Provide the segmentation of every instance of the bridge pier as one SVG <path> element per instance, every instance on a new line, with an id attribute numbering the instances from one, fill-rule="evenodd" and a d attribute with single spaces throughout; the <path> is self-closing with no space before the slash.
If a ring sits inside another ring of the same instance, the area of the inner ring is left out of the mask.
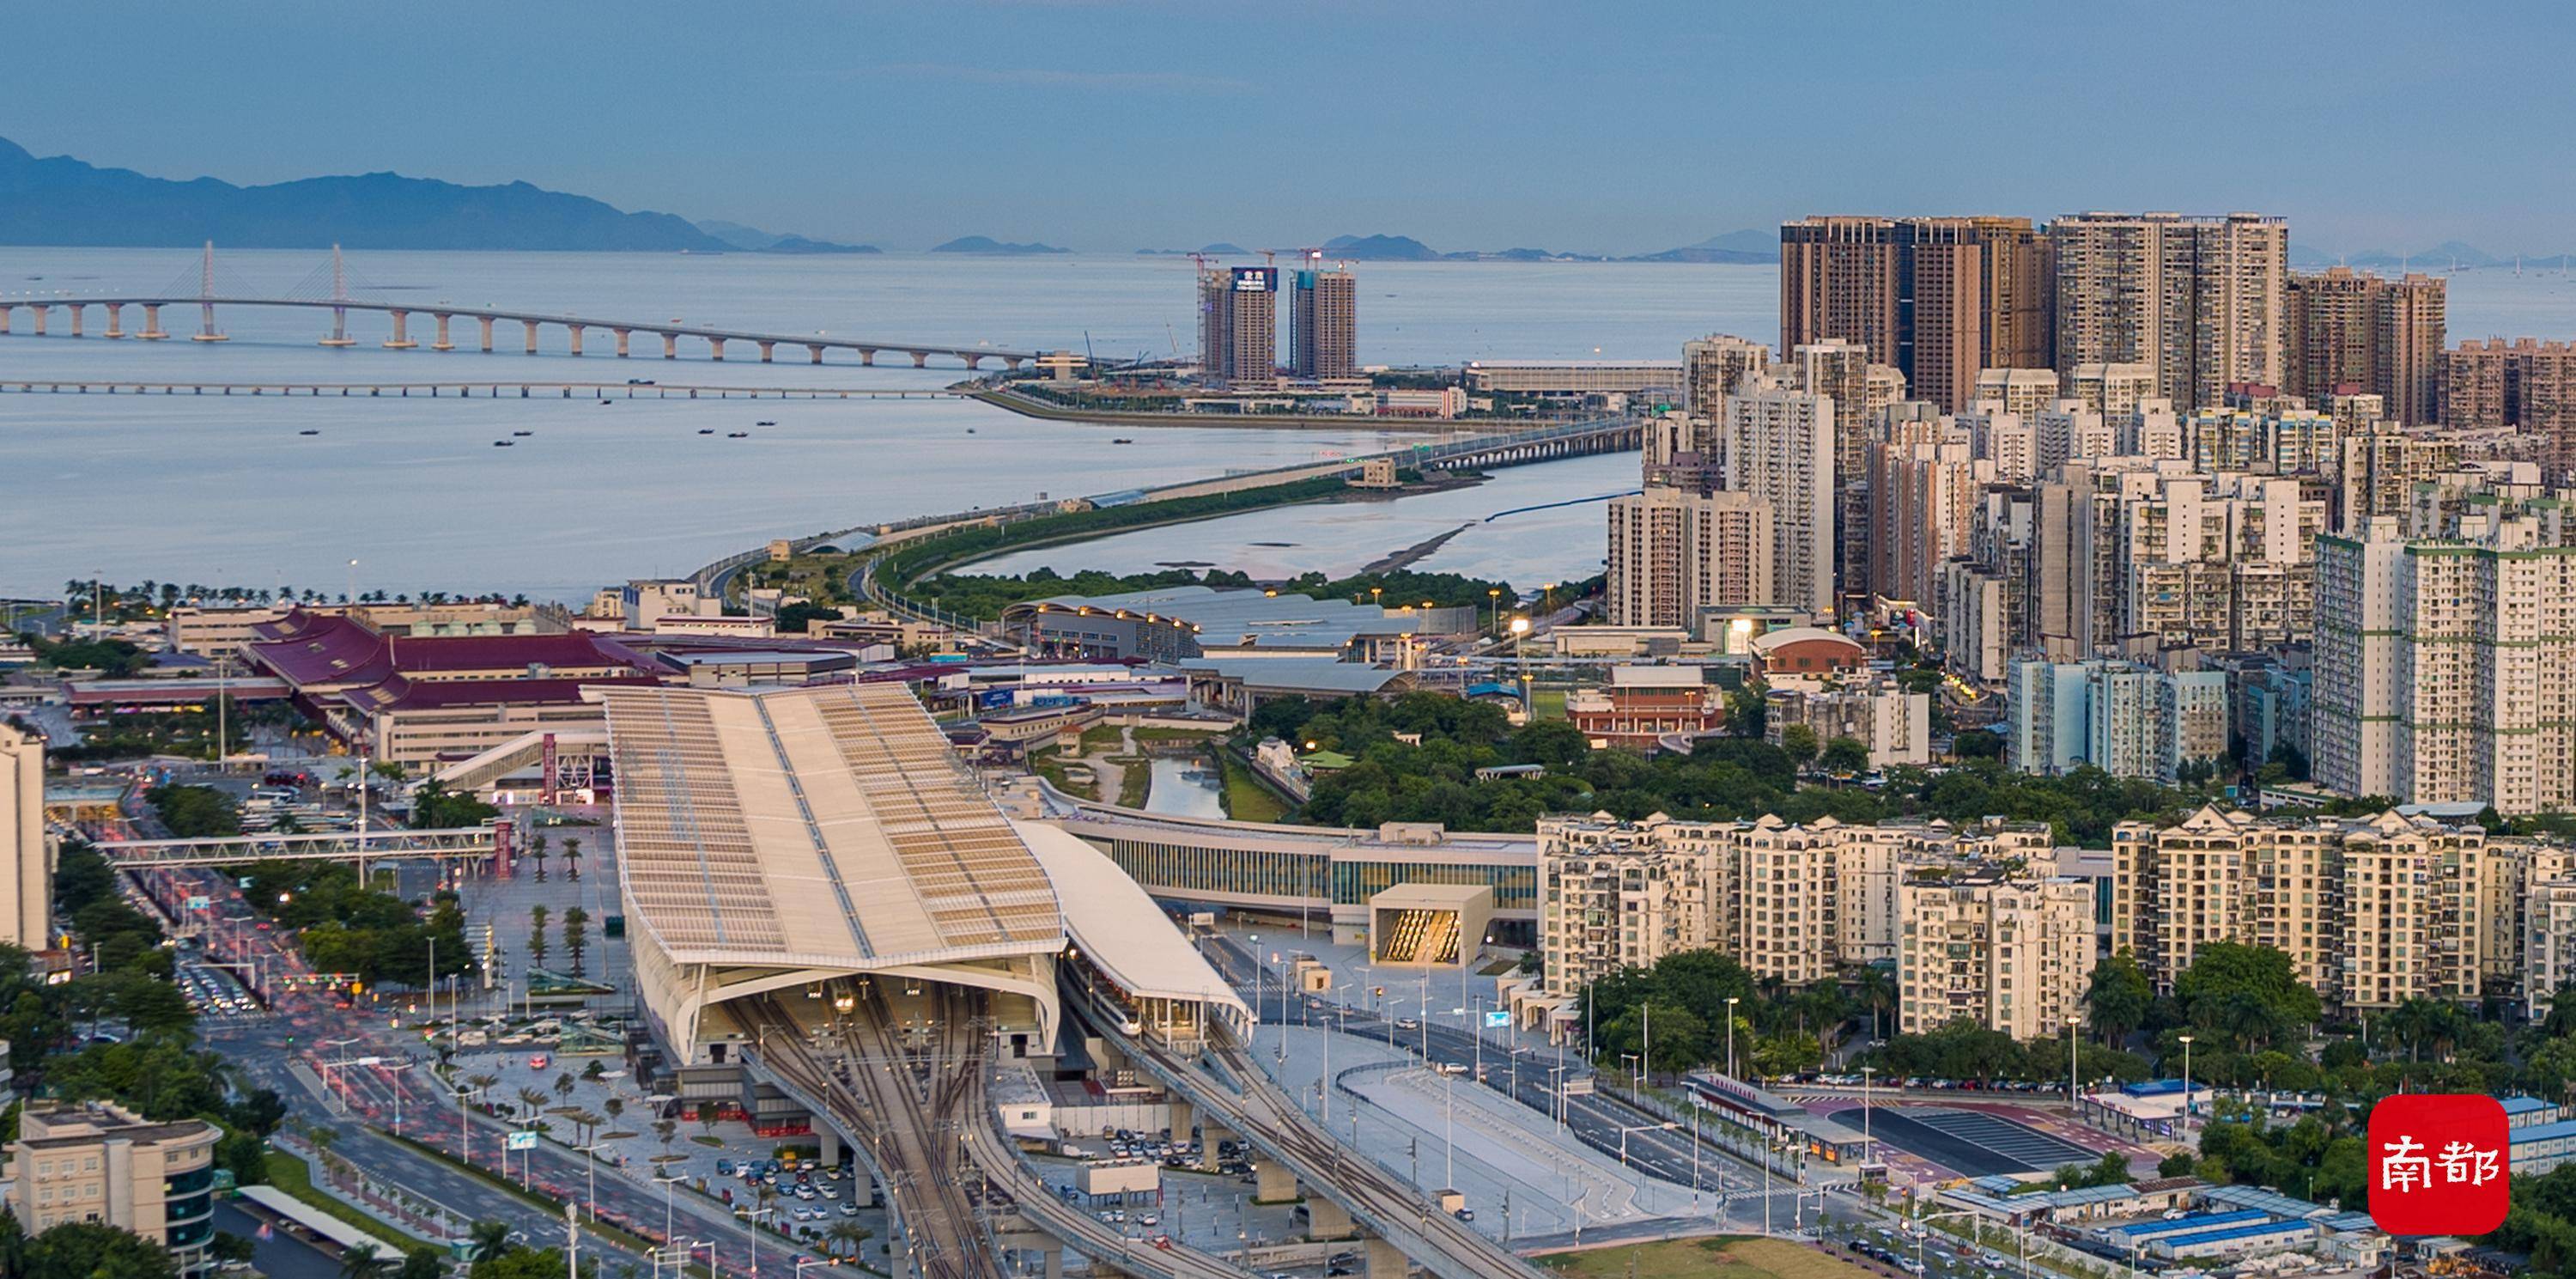
<path id="1" fill-rule="evenodd" d="M 876 350 L 871 348 L 860 348 L 861 360 L 863 367 L 871 367 L 875 365 Z"/>
<path id="2" fill-rule="evenodd" d="M 477 317 L 480 327 L 480 350 L 485 353 L 494 352 L 494 341 L 493 334 L 494 320 L 492 316 Z"/>
<path id="3" fill-rule="evenodd" d="M 50 307 L 45 304 L 35 304 L 32 308 L 35 323 L 34 334 L 40 337 L 47 335 L 49 320 Z"/>
<path id="4" fill-rule="evenodd" d="M 1294 1174 L 1282 1163 L 1266 1156 L 1257 1156 L 1254 1161 L 1256 1180 L 1253 1202 L 1257 1204 L 1272 1204 L 1294 1202 L 1298 1196 L 1298 1186 Z"/>
<path id="5" fill-rule="evenodd" d="M 616 356 L 621 359 L 628 358 L 630 342 L 631 330 L 621 328 L 613 330 L 615 340 Z"/>
<path id="6" fill-rule="evenodd" d="M 824 346 L 816 344 L 808 344 L 807 348 L 810 355 L 810 364 L 819 365 L 823 363 Z"/>
<path id="7" fill-rule="evenodd" d="M 1314 1240 L 1344 1239 L 1353 1235 L 1355 1230 L 1354 1222 L 1345 1209 L 1319 1192 L 1308 1190 L 1305 1195 L 1309 1214 L 1308 1238 Z"/>
<path id="8" fill-rule="evenodd" d="M 1006 367 L 1011 371 L 1019 371 L 1024 361 L 1023 357 L 1015 356 L 1006 357 Z"/>
<path id="9" fill-rule="evenodd" d="M 534 355 L 538 353 L 538 340 L 539 326 L 538 322 L 530 320 L 522 320 L 525 338 L 525 354 Z"/>
<path id="10" fill-rule="evenodd" d="M 585 326 L 575 324 L 567 326 L 569 337 L 569 346 L 570 354 L 577 357 L 583 355 L 584 334 Z"/>
<path id="11" fill-rule="evenodd" d="M 453 344 L 450 337 L 450 329 L 451 315 L 446 313 L 434 313 L 436 335 L 431 349 L 438 351 L 453 351 Z"/>
<path id="12" fill-rule="evenodd" d="M 676 334 L 665 332 L 660 335 L 664 346 L 664 356 L 666 360 L 676 359 Z"/>
<path id="13" fill-rule="evenodd" d="M 11 331 L 11 319 L 16 305 L 0 300 L 0 335 L 8 335 Z"/>
<path id="14" fill-rule="evenodd" d="M 389 312 L 392 324 L 392 337 L 383 344 L 384 349 L 408 350 L 416 348 L 419 343 L 409 338 L 407 330 L 408 312 L 401 310 L 393 310 Z"/>
<path id="15" fill-rule="evenodd" d="M 772 363 L 773 359 L 775 343 L 771 341 L 758 341 L 756 344 L 759 350 L 759 361 L 763 363 Z"/>
<path id="16" fill-rule="evenodd" d="M 925 368 L 929 352 L 919 351 L 909 352 L 915 368 Z"/>
<path id="17" fill-rule="evenodd" d="M 217 330 L 214 304 L 204 300 L 200 303 L 201 327 L 198 333 L 192 336 L 192 341 L 210 343 L 227 341 L 229 337 Z"/>
<path id="18" fill-rule="evenodd" d="M 102 305 L 106 314 L 107 326 L 103 336 L 110 339 L 121 339 L 127 336 L 121 329 L 121 313 L 123 303 L 107 303 Z"/>
<path id="19" fill-rule="evenodd" d="M 969 371 L 977 370 L 983 357 L 976 354 L 968 354 L 963 357 L 965 361 L 966 367 Z"/>
<path id="20" fill-rule="evenodd" d="M 1410 1272 L 1410 1263 L 1401 1250 L 1383 1238 L 1373 1237 L 1367 1241 L 1366 1256 L 1366 1279 L 1405 1279 Z"/>
<path id="21" fill-rule="evenodd" d="M 720 363 L 724 359 L 725 338 L 708 338 L 711 348 L 711 359 Z"/>
<path id="22" fill-rule="evenodd" d="M 70 336 L 77 338 L 84 337 L 85 306 L 77 303 L 68 304 L 70 320 Z"/>

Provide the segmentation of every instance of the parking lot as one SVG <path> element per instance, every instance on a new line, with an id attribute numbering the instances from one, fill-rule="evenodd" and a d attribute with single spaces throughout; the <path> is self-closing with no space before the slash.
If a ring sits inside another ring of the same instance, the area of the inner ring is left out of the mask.
<path id="1" fill-rule="evenodd" d="M 2049 1171 L 2070 1163 L 2091 1163 L 2101 1154 L 1992 1111 L 1908 1105 L 1874 1107 L 1868 1119 L 1875 1140 L 1967 1176 Z M 1831 1117 L 1858 1130 L 1864 1121 L 1859 1106 L 1835 1112 Z"/>

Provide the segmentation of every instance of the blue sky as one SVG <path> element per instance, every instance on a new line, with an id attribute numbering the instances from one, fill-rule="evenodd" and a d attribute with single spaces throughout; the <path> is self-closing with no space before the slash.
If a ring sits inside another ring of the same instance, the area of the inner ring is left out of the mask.
<path id="1" fill-rule="evenodd" d="M 1437 246 L 1645 252 L 1809 212 L 1995 212 L 2044 216 L 2079 209 L 2259 210 L 2290 215 L 2295 241 L 2329 252 L 2419 249 L 2455 237 L 2495 252 L 2576 250 L 2576 169 L 2568 137 L 2576 84 L 2562 64 L 2576 9 L 2548 4 L 2106 3 L 1405 3 L 1068 0 L 891 4 L 818 0 L 209 4 L 19 4 L 0 16 L 0 46 L 14 50 L 0 133 L 33 150 L 163 175 L 248 182 L 383 169 L 477 183 L 521 179 L 621 204 L 909 249 L 968 232 L 1106 251 L 1223 241 L 1288 248 L 1341 233 L 1411 233 Z"/>

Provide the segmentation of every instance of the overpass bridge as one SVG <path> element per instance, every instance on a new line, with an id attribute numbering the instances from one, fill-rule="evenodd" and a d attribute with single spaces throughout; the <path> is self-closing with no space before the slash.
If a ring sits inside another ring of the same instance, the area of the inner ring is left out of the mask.
<path id="1" fill-rule="evenodd" d="M 379 859 L 486 859 L 506 854 L 510 840 L 505 819 L 486 826 L 391 831 L 264 834 L 222 837 L 101 840 L 92 843 L 117 870 L 235 865 L 258 861 L 338 861 L 362 863 Z"/>
<path id="2" fill-rule="evenodd" d="M 990 359 L 1013 369 L 1039 357 L 1034 351 L 889 338 L 838 337 L 823 333 L 792 334 L 694 324 L 677 317 L 659 321 L 588 316 L 533 310 L 385 300 L 351 295 L 346 268 L 335 246 L 326 282 L 318 272 L 286 295 L 266 295 L 219 283 L 212 243 L 205 246 L 193 294 L 175 284 L 156 292 L 20 298 L 0 296 L 0 336 L 15 332 L 15 312 L 29 311 L 34 336 L 49 336 L 53 311 L 64 312 L 70 338 L 87 337 L 86 314 L 94 307 L 103 314 L 102 338 L 156 341 L 173 337 L 162 326 L 161 313 L 165 307 L 197 307 L 200 323 L 190 340 L 207 344 L 229 340 L 217 325 L 217 308 L 284 308 L 331 312 L 332 328 L 318 343 L 327 347 L 354 347 L 346 323 L 349 312 L 379 313 L 389 319 L 390 335 L 380 345 L 391 350 L 417 349 L 421 344 L 409 329 L 413 316 L 426 316 L 435 324 L 430 350 L 449 351 L 459 348 L 451 325 L 459 318 L 475 322 L 479 331 L 470 341 L 483 353 L 496 352 L 495 325 L 520 325 L 526 354 L 538 354 L 541 330 L 561 330 L 570 355 L 585 355 L 587 334 L 596 329 L 610 335 L 616 357 L 629 357 L 634 335 L 660 338 L 663 359 L 678 359 L 682 339 L 705 346 L 709 360 L 725 361 L 728 344 L 755 347 L 761 363 L 772 363 L 777 347 L 806 350 L 811 364 L 823 364 L 826 351 L 854 352 L 862 365 L 873 366 L 881 352 L 910 356 L 914 368 L 926 367 L 933 356 L 959 360 L 971 371 Z M 142 311 L 142 328 L 128 332 L 122 325 L 128 307 Z"/>

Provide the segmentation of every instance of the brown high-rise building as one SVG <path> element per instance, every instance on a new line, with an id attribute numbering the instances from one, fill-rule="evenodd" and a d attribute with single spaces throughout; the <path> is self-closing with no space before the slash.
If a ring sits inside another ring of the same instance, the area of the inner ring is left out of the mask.
<path id="1" fill-rule="evenodd" d="M 1264 387 L 1276 384 L 1278 269 L 1264 265 L 1201 272 L 1198 281 L 1202 375 L 1208 382 L 1226 386 Z"/>
<path id="2" fill-rule="evenodd" d="M 1936 218 L 1812 217 L 1782 225 L 1781 348 L 1784 353 L 1827 339 L 1844 339 L 1865 346 L 1872 360 L 1901 370 L 1916 395 L 1955 411 L 1970 402 L 1978 372 L 1986 368 L 2050 365 L 2053 275 L 2049 246 L 2026 219 L 1994 217 Z"/>
<path id="3" fill-rule="evenodd" d="M 2284 219 L 2248 213 L 2193 219 L 2170 213 L 2124 214 L 2094 212 L 2060 218 L 2048 227 L 2056 263 L 2056 362 L 2062 374 L 2084 364 L 2143 363 L 2155 369 L 2157 391 L 2180 411 L 2222 404 L 2230 384 L 2280 385 L 2284 379 L 2287 225 Z"/>
<path id="4" fill-rule="evenodd" d="M 2432 425 L 2439 417 L 2439 375 L 2444 347 L 2447 284 L 2439 278 L 2412 273 L 2397 281 L 2337 266 L 2322 273 L 2290 275 L 2285 309 L 2286 345 L 2283 390 L 2320 404 L 2339 387 L 2351 386 L 2382 397 L 2385 412 L 2407 425 Z"/>
<path id="5" fill-rule="evenodd" d="M 1357 374 L 1355 279 L 1347 268 L 1328 269 L 1301 269 L 1295 273 L 1292 297 L 1292 372 L 1303 378 L 1346 378 Z"/>
<path id="6" fill-rule="evenodd" d="M 2501 340 L 2466 340 L 2446 355 L 2441 378 L 2441 421 L 2444 426 L 2469 430 L 2511 428 L 2539 438 L 2545 480 L 2553 484 L 2576 482 L 2576 345 L 2521 338 L 2508 345 Z"/>

